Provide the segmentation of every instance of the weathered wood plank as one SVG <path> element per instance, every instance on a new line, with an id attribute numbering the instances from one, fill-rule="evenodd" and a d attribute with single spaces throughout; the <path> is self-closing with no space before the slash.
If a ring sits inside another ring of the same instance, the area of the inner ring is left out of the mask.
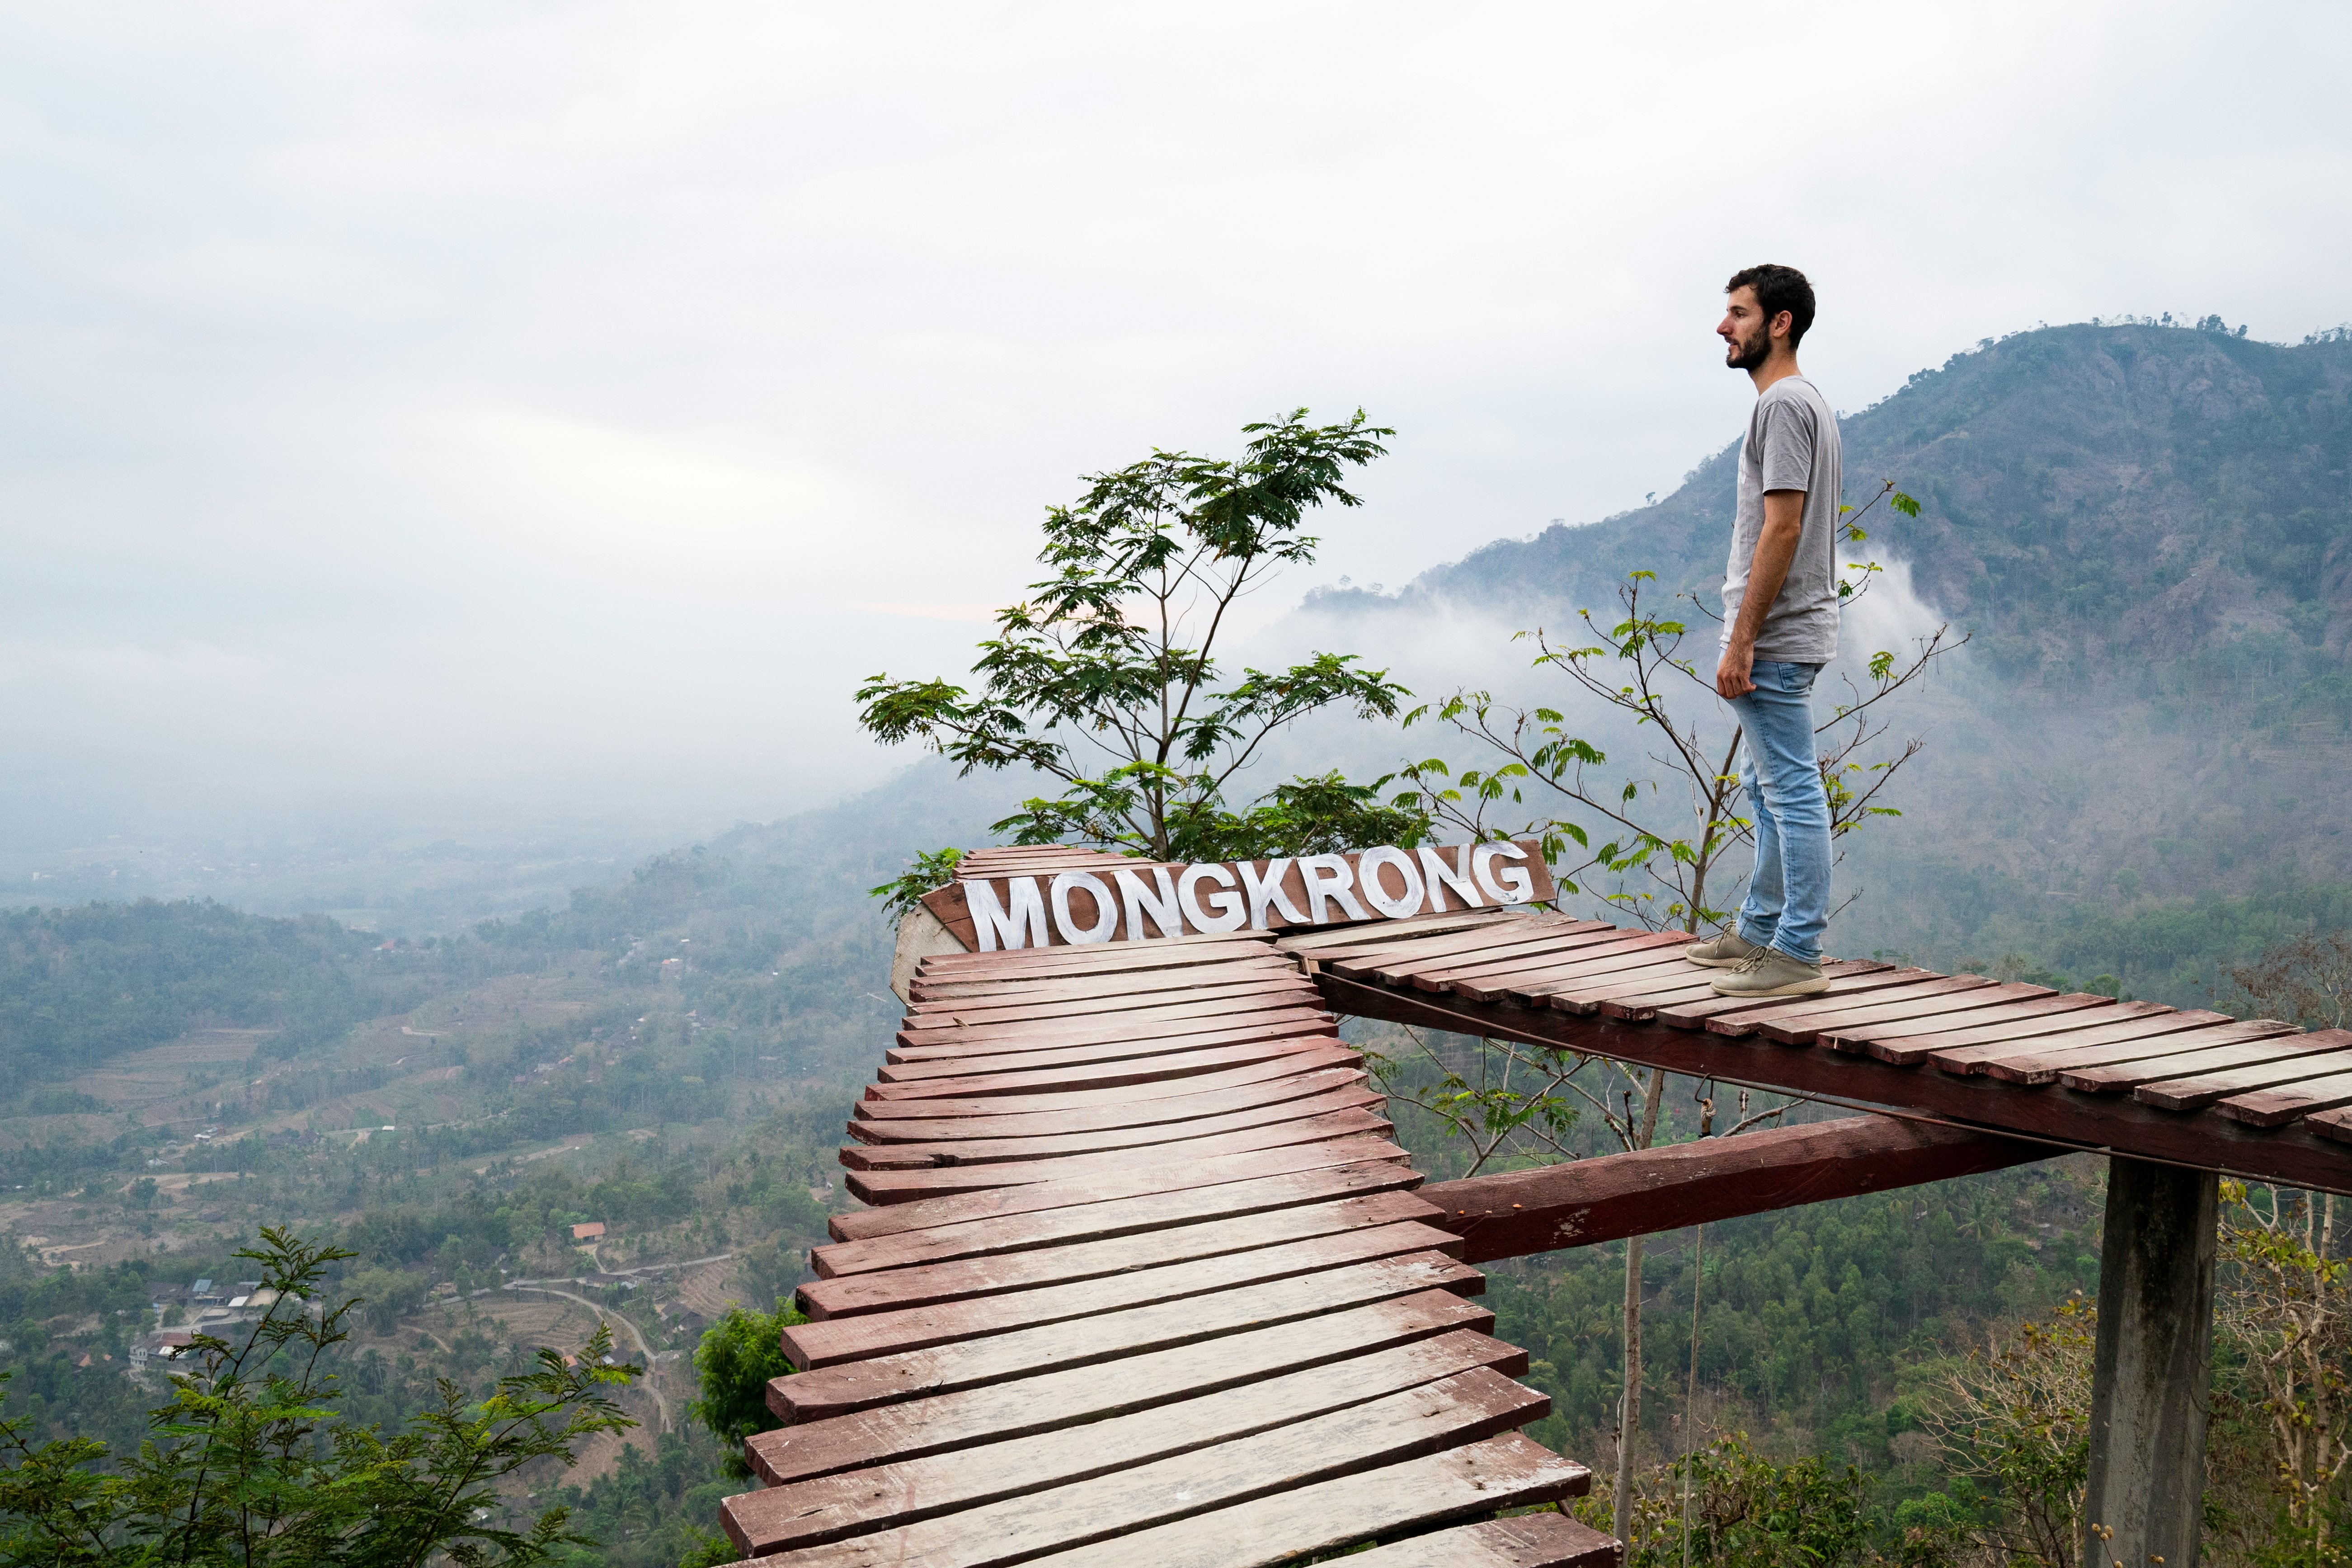
<path id="1" fill-rule="evenodd" d="M 1188 1161 L 1362 1135 L 1386 1137 L 1393 1132 L 1392 1122 L 1367 1109 L 1356 1108 L 1217 1135 L 1097 1153 L 1073 1154 L 1055 1158 L 896 1170 L 852 1169 L 845 1181 L 851 1192 L 864 1203 L 885 1205 L 1039 1182 L 1119 1173 L 1150 1164 Z M 851 1145 L 852 1151 L 866 1152 L 869 1146 Z"/>
<path id="2" fill-rule="evenodd" d="M 1285 1492 L 1057 1556 L 1054 1568 L 1129 1568 L 1146 1562 L 1157 1568 L 1267 1568 L 1378 1537 L 1471 1518 L 1504 1508 L 1531 1507 L 1585 1494 L 1591 1479 L 1585 1467 L 1554 1455 L 1517 1433 L 1423 1458 Z"/>
<path id="3" fill-rule="evenodd" d="M 1622 933 L 1600 921 L 1530 918 L 1501 930 L 1484 927 L 1417 940 L 1358 948 L 1323 960 L 1322 967 L 1356 978 L 1372 976 L 1384 967 L 1444 962 L 1465 955 L 1506 952 L 1530 944 L 1566 942 L 1580 945 L 1611 941 Z"/>
<path id="4" fill-rule="evenodd" d="M 1014 1438 L 1255 1383 L 1297 1371 L 1446 1336 L 1465 1338 L 1476 1363 L 1516 1376 L 1528 1368 L 1525 1352 L 1488 1338 L 1492 1311 L 1449 1291 L 1436 1289 L 1120 1359 L 1115 1377 L 1091 1364 L 788 1425 L 748 1439 L 745 1456 L 770 1484 Z M 792 1421 L 794 1412 L 783 1392 L 791 1377 L 772 1382 L 767 1401 L 779 1416 Z"/>
<path id="5" fill-rule="evenodd" d="M 1308 1276 L 923 1350 L 802 1372 L 770 1384 L 770 1406 L 788 1421 L 816 1419 L 878 1405 L 1102 1363 L 1440 1289 L 1472 1295 L 1484 1289 L 1484 1276 L 1450 1258 L 1429 1252 L 1388 1258 Z"/>
<path id="6" fill-rule="evenodd" d="M 2315 1112 L 2308 1118 L 2307 1129 L 2326 1139 L 2341 1142 L 2352 1142 L 2352 1112 L 2339 1108 Z"/>
<path id="7" fill-rule="evenodd" d="M 1082 1022 L 1073 1026 L 1034 1030 L 1016 1028 L 973 1031 L 940 1043 L 912 1046 L 895 1044 L 885 1052 L 887 1064 L 951 1064 L 971 1059 L 1057 1051 L 1119 1047 L 1150 1049 L 1202 1035 L 1239 1035 L 1299 1025 L 1317 1025 L 1328 1030 L 1336 1026 L 1336 1016 L 1315 1003 L 1301 1005 L 1276 1001 L 1265 1006 L 1249 1006 L 1227 1012 L 1211 1011 L 1192 1016 L 1163 1018 L 1137 1014 L 1120 1015 L 1097 1025 Z"/>
<path id="8" fill-rule="evenodd" d="M 1784 1033 L 1811 1037 L 1802 1026 L 1815 1020 L 1843 1021 L 1867 1008 L 1884 1018 L 1946 1016 L 1966 1010 L 1966 996 L 1990 987 L 1981 977 L 1962 976 L 1888 988 L 1860 1002 L 1826 994 L 1709 1016 L 1704 1025 L 1707 1033 L 1733 1037 L 1758 1036 L 1780 1040 L 1780 1037 L 1764 1033 L 1769 1026 L 1780 1025 Z"/>
<path id="9" fill-rule="evenodd" d="M 959 972 L 988 973 L 1034 964 L 1042 971 L 1066 963 L 1133 963 L 1145 954 L 1157 956 L 1199 947 L 1253 942 L 1272 952 L 1276 932 L 1246 930 L 1225 933 L 1196 933 L 1138 942 L 1003 951 L 936 954 L 926 958 L 920 973 L 927 976 L 941 976 Z"/>
<path id="10" fill-rule="evenodd" d="M 1554 1510 L 1486 1521 L 1421 1535 L 1351 1556 L 1348 1568 L 1621 1568 L 1623 1549 L 1617 1541 Z"/>
<path id="11" fill-rule="evenodd" d="M 1332 1033 L 1200 1047 L 1196 1048 L 1092 1063 L 1060 1063 L 1054 1066 L 867 1084 L 864 1099 L 904 1103 L 929 1099 L 1018 1098 L 1024 1101 L 1032 1095 L 1176 1080 L 1227 1068 L 1284 1059 L 1299 1054 L 1349 1050 Z"/>
<path id="12" fill-rule="evenodd" d="M 1028 1162 L 1126 1149 L 1141 1149 L 1303 1121 L 1339 1111 L 1361 1109 L 1379 1110 L 1385 1098 L 1359 1084 L 1302 1098 L 1285 1097 L 1225 1113 L 1163 1122 L 1045 1136 L 1001 1138 L 958 1138 L 930 1142 L 853 1143 L 839 1150 L 841 1163 L 857 1170 L 918 1169 L 1003 1162 Z"/>
<path id="13" fill-rule="evenodd" d="M 1067 1284 L 1171 1264 L 1199 1262 L 1234 1253 L 1385 1226 L 1429 1223 L 1439 1212 L 1415 1194 L 1401 1190 L 1241 1216 L 1216 1215 L 1199 1223 L 1107 1240 L 806 1281 L 797 1289 L 802 1310 L 819 1321 Z M 1432 1250 L 1458 1251 L 1433 1244 Z"/>
<path id="14" fill-rule="evenodd" d="M 2304 1118 L 2334 1111 L 2336 1107 L 2352 1105 L 2352 1072 L 2324 1079 L 2306 1080 L 2273 1089 L 2251 1091 L 2229 1097 L 2219 1103 L 2220 1113 L 2232 1121 L 2261 1128 L 2276 1128 Z"/>
<path id="15" fill-rule="evenodd" d="M 1496 1380 L 1490 1392 L 1509 1381 L 1492 1368 L 1495 1341 L 1454 1333 L 1072 1428 L 789 1483 L 740 1500 L 732 1515 L 751 1550 L 763 1553 L 793 1550 L 1063 1487 L 1384 1399 L 1412 1389 L 1481 1373 Z M 1038 1498 L 1039 1507 L 1055 1507 L 1055 1499 Z"/>
<path id="16" fill-rule="evenodd" d="M 2174 1110 L 2198 1110 L 2222 1099 L 2261 1089 L 2277 1089 L 2352 1072 L 2352 1034 L 2343 1030 L 2325 1030 L 2302 1037 L 2306 1053 L 2295 1059 L 2234 1068 L 2139 1086 L 2134 1091 L 2138 1101 Z"/>
<path id="17" fill-rule="evenodd" d="M 1712 997 L 1711 979 L 1720 972 L 1691 966 L 1688 976 L 1629 977 L 1617 983 L 1570 992 L 1547 992 L 1542 1000 L 1553 1010 L 1589 1016 L 1596 1014 L 1629 1021 L 1650 1022 L 1661 1008 Z M 1895 966 L 1870 961 L 1829 961 L 1822 965 L 1825 977 L 1834 982 L 1886 973 Z"/>
<path id="18" fill-rule="evenodd" d="M 1418 1194 L 1444 1211 L 1434 1225 L 1465 1237 L 1465 1261 L 1481 1262 L 1609 1241 L 1840 1197 L 1948 1179 L 2051 1157 L 2061 1151 L 2036 1143 L 1885 1117 L 1870 1116 L 1755 1132 L 1427 1185 Z"/>
<path id="19" fill-rule="evenodd" d="M 1115 1089 L 1029 1093 L 1017 1096 L 856 1101 L 852 1114 L 864 1121 L 932 1120 L 948 1117 L 981 1120 L 1048 1112 L 1139 1107 L 1147 1102 L 1207 1094 L 1227 1089 L 1238 1089 L 1328 1068 L 1352 1067 L 1362 1058 L 1352 1047 L 1334 1042 L 1315 1044 L 1273 1060 L 1162 1082 L 1133 1084 Z"/>
<path id="20" fill-rule="evenodd" d="M 1455 1257 L 1464 1246 L 1460 1238 L 1424 1223 L 1410 1223 L 1344 1232 L 1307 1240 L 1135 1270 L 1112 1278 L 1010 1292 L 956 1302 L 830 1319 L 783 1329 L 783 1347 L 793 1365 L 805 1370 L 885 1355 L 1319 1272 L 1385 1258 L 1432 1252 Z"/>
<path id="21" fill-rule="evenodd" d="M 1091 953 L 1092 950 L 1070 949 L 1044 950 L 1057 956 L 1056 962 L 1013 968 L 971 966 L 948 970 L 924 969 L 912 984 L 929 992 L 918 999 L 940 1000 L 965 993 L 980 994 L 992 987 L 1042 984 L 1067 979 L 1125 974 L 1141 976 L 1214 968 L 1246 959 L 1265 959 L 1276 953 L 1271 944 L 1261 941 L 1235 941 L 1221 944 L 1160 944 L 1153 942 L 1120 944 L 1114 957 L 1059 958 L 1062 954 Z"/>
<path id="22" fill-rule="evenodd" d="M 1067 1207 L 821 1246 L 811 1250 L 812 1266 L 825 1278 L 887 1268 L 1135 1234 L 1220 1215 L 1238 1215 L 1415 1186 L 1423 1179 L 1408 1165 L 1384 1161 L 1367 1162 Z"/>
<path id="23" fill-rule="evenodd" d="M 1140 1128 L 1220 1118 L 1226 1114 L 1321 1096 L 1362 1083 L 1367 1076 L 1360 1068 L 1332 1068 L 1297 1074 L 1236 1089 L 1226 1089 L 1119 1107 L 982 1117 L 947 1116 L 933 1120 L 902 1121 L 856 1120 L 847 1124 L 847 1131 L 864 1142 L 931 1142 L 964 1139 L 996 1141 Z"/>
<path id="24" fill-rule="evenodd" d="M 1612 986 L 1628 983 L 1652 983 L 1680 974 L 1703 973 L 1682 954 L 1688 942 L 1649 942 L 1601 956 L 1528 964 L 1515 964 L 1443 976 L 1444 984 L 1425 986 L 1415 980 L 1415 989 L 1445 991 L 1472 999 L 1496 1001 L 1510 997 L 1548 997 L 1555 994 Z"/>
<path id="25" fill-rule="evenodd" d="M 1978 1040 L 1957 1036 L 1933 1042 L 1925 1060 L 1937 1069 L 1957 1076 L 1984 1076 L 1993 1061 L 2042 1055 L 2052 1049 L 2101 1045 L 2149 1038 L 2234 1021 L 2226 1014 L 2198 1011 L 2177 1012 L 2149 1005 L 2137 1014 L 2125 1011 L 2140 1004 L 2120 1005 L 2116 1019 L 2095 1019 L 2087 1024 L 2021 1030 L 1997 1029 L 1990 1039 Z M 1911 1054 L 1904 1049 L 1889 1049 L 1884 1056 L 1874 1048 L 1868 1054 L 1896 1065 L 1910 1065 Z"/>
<path id="26" fill-rule="evenodd" d="M 1880 997 L 1853 998 L 1852 1006 L 1822 1013 L 1809 1012 L 1757 1018 L 1754 1028 L 1764 1037 L 1781 1044 L 1807 1046 L 1817 1043 L 1825 1028 L 1853 1025 L 1864 1026 L 1924 1020 L 1945 1021 L 1984 1008 L 2055 994 L 2047 987 L 1998 984 L 1980 976 L 1953 976 L 1942 984 L 1911 987 Z"/>
<path id="27" fill-rule="evenodd" d="M 2070 1018 L 2086 1020 L 2094 1015 L 2115 1020 L 2118 1005 L 2113 998 L 2095 994 L 2063 994 L 1990 1005 L 1964 1016 L 1916 1019 L 1864 1026 L 1843 1025 L 1821 1031 L 1816 1043 L 1848 1054 L 1870 1054 L 1874 1045 L 1914 1052 L 1906 1061 L 1892 1054 L 1879 1059 L 1916 1066 L 1937 1043 L 1965 1033 L 1979 1038 L 1992 1038 L 2001 1029 L 2021 1034 L 2070 1027 Z"/>
<path id="28" fill-rule="evenodd" d="M 894 1036 L 895 1046 L 907 1050 L 967 1049 L 982 1044 L 994 1050 L 1056 1047 L 1103 1040 L 1133 1038 L 1169 1029 L 1171 1026 L 1205 1023 L 1216 1026 L 1238 1026 L 1271 1012 L 1316 1011 L 1313 1000 L 1303 1001 L 1286 992 L 1221 1005 L 1191 1001 L 1120 1014 L 950 1028 L 898 1029 Z"/>
<path id="29" fill-rule="evenodd" d="M 1709 1032 L 1707 1024 L 1717 1017 L 1780 1006 L 1786 999 L 1763 999 L 1717 996 L 1712 999 L 1659 1008 L 1654 1022 L 1674 1028 Z M 1827 990 L 1808 1000 L 1825 1002 L 1843 996 L 1897 988 L 1930 979 L 1942 978 L 1934 972 L 1908 965 L 1831 983 Z"/>
<path id="30" fill-rule="evenodd" d="M 2067 1047 L 2055 1044 L 2039 1052 L 1991 1058 L 1985 1063 L 1986 1075 L 2005 1082 L 2036 1085 L 2053 1081 L 2060 1073 L 2130 1061 L 2148 1060 L 2292 1032 L 2284 1024 L 2234 1022 L 2137 1041 L 2099 1046 Z"/>
<path id="31" fill-rule="evenodd" d="M 2312 1047 L 2306 1035 L 2282 1033 L 2261 1040 L 2093 1068 L 2063 1069 L 2057 1079 L 2062 1086 L 2075 1092 L 2099 1094 L 2122 1092 L 2168 1080 L 2271 1065 L 2293 1063 L 2301 1066 L 2306 1078 L 2352 1067 L 2352 1061 L 2332 1051 L 2333 1041 Z"/>
<path id="32" fill-rule="evenodd" d="M 1510 944 L 1435 963 L 1418 962 L 1381 965 L 1372 973 L 1384 984 L 1443 992 L 1450 982 L 1565 967 L 1594 973 L 1675 957 L 1688 942 L 1657 933 L 1609 931 Z"/>
<path id="33" fill-rule="evenodd" d="M 1402 1147 L 1379 1137 L 1362 1136 L 1252 1151 L 1193 1161 L 1143 1163 L 1123 1171 L 1081 1174 L 831 1215 L 827 1226 L 835 1241 L 864 1240 L 1125 1200 L 1352 1164 L 1399 1162 L 1409 1157 Z"/>
<path id="34" fill-rule="evenodd" d="M 1311 992 L 1311 984 L 1297 973 L 1271 973 L 1205 984 L 1177 993 L 1150 993 L 1138 996 L 1105 996 L 1056 1000 L 971 1004 L 907 1016 L 900 1035 L 913 1037 L 908 1043 L 922 1043 L 928 1036 L 988 1026 L 1107 1016 L 1179 1005 L 1198 1011 L 1213 1007 L 1228 1007 L 1242 1000 L 1272 997 L 1300 999 Z"/>
<path id="35" fill-rule="evenodd" d="M 1550 1409 L 1548 1396 L 1481 1368 L 1322 1415 L 1025 1497 L 961 1510 L 952 1514 L 805 1549 L 796 1554 L 794 1568 L 991 1568 L 1097 1542 L 1114 1542 L 1121 1563 L 1167 1562 L 1160 1549 L 1139 1557 L 1131 1552 L 1134 1533 L 1275 1493 L 1480 1442 L 1540 1417 Z M 725 1526 L 740 1546 L 757 1552 L 762 1546 L 752 1531 L 764 1493 L 750 1493 L 722 1504 Z"/>
<path id="36" fill-rule="evenodd" d="M 911 1082 L 940 1077 L 1113 1060 L 1270 1038 L 1336 1034 L 1331 1016 L 1318 1008 L 1300 1007 L 1244 1016 L 1243 1020 L 1216 1019 L 1150 1030 L 1129 1037 L 1070 1045 L 1007 1049 L 988 1046 L 959 1047 L 891 1047 L 877 1075 L 882 1082 Z"/>
<path id="37" fill-rule="evenodd" d="M 1514 906 L 1414 916 L 1396 921 L 1385 920 L 1319 930 L 1296 928 L 1277 934 L 1276 949 L 1312 959 L 1329 951 L 1414 940 L 1435 934 L 1484 927 L 1508 921 L 1562 921 L 1563 917 Z"/>
<path id="38" fill-rule="evenodd" d="M 1298 979 L 1297 965 L 1279 954 L 1260 950 L 1210 964 L 1177 970 L 1111 971 L 1077 976 L 1010 979 L 984 984 L 966 982 L 945 986 L 950 994 L 916 997 L 907 1010 L 916 1019 L 982 1006 L 1011 1006 L 1040 1002 L 1148 996 L 1187 992 L 1262 977 Z"/>

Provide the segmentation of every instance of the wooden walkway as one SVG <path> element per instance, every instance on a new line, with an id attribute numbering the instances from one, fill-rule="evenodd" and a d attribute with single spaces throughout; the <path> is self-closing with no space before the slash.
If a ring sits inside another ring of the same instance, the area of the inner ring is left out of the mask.
<path id="1" fill-rule="evenodd" d="M 912 1005 L 841 1152 L 851 1190 L 873 1207 L 837 1217 L 800 1300 L 814 1321 L 785 1335 L 797 1373 L 771 1384 L 770 1405 L 787 1424 L 746 1444 L 764 1488 L 725 1500 L 723 1525 L 747 1555 L 792 1565 L 1140 1564 L 1232 1568 L 1284 1563 L 1372 1541 L 1387 1543 L 1347 1560 L 1369 1568 L 1596 1568 L 1617 1562 L 1616 1544 L 1553 1510 L 1495 1517 L 1584 1493 L 1590 1473 L 1517 1431 L 1549 1412 L 1547 1396 L 1518 1383 L 1528 1354 L 1497 1340 L 1459 1237 L 1439 1227 L 1360 1063 L 1297 962 L 1263 932 L 1073 949 L 938 955 L 923 961 Z M 1334 958 L 1378 933 L 1360 929 L 1301 938 Z M 1048 868 L 1075 863 L 1067 850 L 1028 858 Z M 979 858 L 996 875 L 1023 851 Z"/>
<path id="2" fill-rule="evenodd" d="M 1872 962 L 1832 962 L 1830 991 L 1815 997 L 1764 1003 L 1722 999 L 1681 955 L 1686 935 L 1634 931 L 1547 913 L 1465 915 L 1454 931 L 1391 934 L 1338 953 L 1318 953 L 1309 939 L 1287 941 L 1334 1011 L 1435 1028 L 1531 1041 L 1703 1078 L 1924 1115 L 1971 1129 L 2331 1192 L 2352 1191 L 2352 1033 L 2255 1020 Z"/>
<path id="3" fill-rule="evenodd" d="M 814 1321 L 785 1334 L 800 1371 L 770 1386 L 782 1425 L 746 1449 L 765 1488 L 726 1500 L 724 1524 L 747 1555 L 793 1565 L 1275 1564 L 1381 1542 L 1348 1561 L 1369 1568 L 1617 1562 L 1617 1546 L 1550 1509 L 1588 1489 L 1589 1473 L 1517 1430 L 1549 1413 L 1522 1351 L 1498 1341 L 1465 1256 L 1514 1256 L 1559 1245 L 1558 1213 L 1457 1215 L 1415 1195 L 1421 1180 L 1336 1013 L 1510 1037 L 1721 1080 L 1921 1115 L 1969 1131 L 1885 1135 L 1919 1166 L 1827 1186 L 1793 1163 L 1783 1185 L 1860 1191 L 2081 1148 L 2352 1193 L 2352 1037 L 1877 963 L 1832 963 L 1830 992 L 1796 1002 L 1727 1002 L 1680 955 L 1689 938 L 1521 910 L 1482 910 L 1287 931 L 935 955 L 921 960 L 909 1009 L 841 1151 L 851 1191 L 871 1207 L 836 1217 L 799 1300 Z M 1580 1193 L 1574 1226 L 1587 1239 L 1645 1227 L 1637 1210 L 1659 1173 L 1627 1169 L 1625 1193 Z M 1063 848 L 977 851 L 967 878 L 1024 875 L 1129 862 Z M 1693 1200 L 1738 1213 L 1805 1200 L 1803 1194 Z M 1692 1169 L 1717 1186 L 1744 1180 L 1717 1154 Z M 1868 1156 L 1872 1125 L 1837 1134 L 1838 1150 Z"/>

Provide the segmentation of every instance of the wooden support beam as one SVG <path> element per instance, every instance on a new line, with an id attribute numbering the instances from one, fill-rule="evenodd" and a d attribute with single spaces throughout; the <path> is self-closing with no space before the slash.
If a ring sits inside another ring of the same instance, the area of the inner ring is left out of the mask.
<path id="1" fill-rule="evenodd" d="M 2056 1151 L 2043 1144 L 1879 1116 L 1862 1116 L 1425 1185 L 1418 1195 L 1444 1212 L 1430 1223 L 1465 1238 L 1465 1262 L 1478 1263 L 1644 1235 L 1831 1199 L 1949 1179 L 2051 1157 Z"/>
<path id="2" fill-rule="evenodd" d="M 2198 1555 L 2203 1488 L 2218 1213 L 2216 1173 L 2116 1157 L 2110 1161 L 2094 1370 L 2088 1479 L 2083 1518 L 2088 1529 L 2082 1559 L 2085 1568 L 2195 1563 Z"/>

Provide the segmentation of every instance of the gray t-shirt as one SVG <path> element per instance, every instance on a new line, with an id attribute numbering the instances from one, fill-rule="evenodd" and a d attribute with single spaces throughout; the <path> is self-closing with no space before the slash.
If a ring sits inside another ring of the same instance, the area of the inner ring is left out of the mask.
<path id="1" fill-rule="evenodd" d="M 1801 538 L 1784 582 L 1759 633 L 1756 658 L 1824 664 L 1837 654 L 1839 615 L 1835 552 L 1841 489 L 1841 446 L 1835 415 L 1811 383 L 1801 376 L 1785 376 L 1759 396 L 1742 445 L 1734 533 L 1722 595 L 1727 646 L 1745 594 L 1764 517 L 1764 493 L 1787 489 L 1805 492 Z"/>

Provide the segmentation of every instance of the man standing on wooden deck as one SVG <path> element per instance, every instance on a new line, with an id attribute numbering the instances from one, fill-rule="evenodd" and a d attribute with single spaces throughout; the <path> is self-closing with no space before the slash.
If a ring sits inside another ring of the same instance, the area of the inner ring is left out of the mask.
<path id="1" fill-rule="evenodd" d="M 1749 888 L 1732 930 L 1686 950 L 1693 963 L 1728 971 L 1712 983 L 1717 994 L 1762 997 L 1806 995 L 1826 989 L 1820 951 L 1828 919 L 1832 858 L 1830 809 L 1816 755 L 1810 691 L 1817 674 L 1836 653 L 1840 612 L 1834 563 L 1841 478 L 1840 437 L 1834 412 L 1797 365 L 1797 349 L 1816 314 L 1813 291 L 1802 272 L 1769 263 L 1741 270 L 1728 280 L 1727 313 L 1718 327 L 1730 368 L 1748 371 L 1759 395 L 1742 447 L 1733 541 L 1722 594 L 1725 630 L 1716 684 L 1738 718 L 1743 742 L 1741 782 L 1752 807 L 1757 856 Z"/>

